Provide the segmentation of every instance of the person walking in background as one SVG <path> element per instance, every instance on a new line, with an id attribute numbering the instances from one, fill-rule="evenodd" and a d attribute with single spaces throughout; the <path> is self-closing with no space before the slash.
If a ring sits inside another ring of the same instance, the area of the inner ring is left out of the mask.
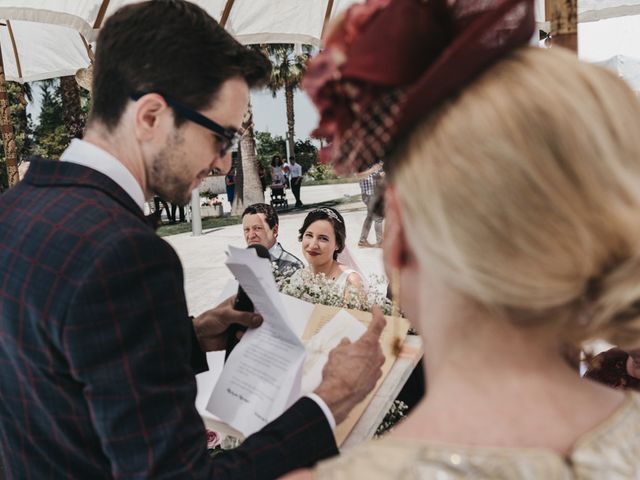
<path id="1" fill-rule="evenodd" d="M 225 177 L 225 181 L 227 198 L 232 207 L 233 204 L 235 189 L 236 170 L 233 166 Z"/>
<path id="2" fill-rule="evenodd" d="M 359 247 L 381 247 L 382 243 L 382 229 L 383 217 L 378 214 L 375 210 L 375 201 L 376 185 L 379 177 L 383 174 L 382 167 L 382 163 L 378 163 L 361 173 L 357 174 L 359 181 L 362 199 L 367 209 L 367 214 L 363 223 L 358 244 Z M 377 242 L 373 245 L 368 242 L 368 236 L 373 222 Z"/>
<path id="3" fill-rule="evenodd" d="M 295 207 L 300 208 L 304 206 L 300 199 L 300 193 L 302 181 L 302 166 L 298 163 L 296 161 L 294 156 L 291 156 L 289 160 L 289 172 L 291 189 L 294 196 L 296 200 Z"/>
<path id="4" fill-rule="evenodd" d="M 162 222 L 162 211 L 164 211 L 167 217 L 167 220 L 170 221 L 171 219 L 171 213 L 167 201 L 155 194 L 153 198 L 154 204 L 154 210 L 153 214 L 154 220 L 156 225 L 160 225 Z"/>
<path id="5" fill-rule="evenodd" d="M 179 221 L 180 223 L 185 222 L 185 206 L 181 205 L 177 203 L 171 203 L 171 212 L 170 221 L 174 223 L 177 221 L 176 217 L 176 213 L 179 212 Z"/>

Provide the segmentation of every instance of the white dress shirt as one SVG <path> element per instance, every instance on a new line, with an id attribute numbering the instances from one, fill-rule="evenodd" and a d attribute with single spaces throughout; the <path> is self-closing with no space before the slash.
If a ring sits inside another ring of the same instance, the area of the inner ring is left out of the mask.
<path id="1" fill-rule="evenodd" d="M 292 164 L 289 166 L 290 174 L 290 178 L 296 178 L 302 176 L 302 168 L 300 164 L 298 163 L 294 163 L 296 164 Z"/>

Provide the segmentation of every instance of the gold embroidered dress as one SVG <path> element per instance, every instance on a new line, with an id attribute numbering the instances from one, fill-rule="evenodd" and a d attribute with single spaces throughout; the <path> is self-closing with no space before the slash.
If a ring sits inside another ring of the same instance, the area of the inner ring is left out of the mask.
<path id="1" fill-rule="evenodd" d="M 471 479 L 478 480 L 492 479 L 499 480 L 513 479 L 524 480 L 534 479 L 557 480 L 607 480 L 640 479 L 640 394 L 628 393 L 624 404 L 604 422 L 578 439 L 571 454 L 566 457 L 545 449 L 467 447 L 461 446 L 441 445 L 413 440 L 390 437 L 370 442 L 345 453 L 339 457 L 319 464 L 316 470 L 316 478 L 338 480 L 346 479 L 443 480 Z"/>

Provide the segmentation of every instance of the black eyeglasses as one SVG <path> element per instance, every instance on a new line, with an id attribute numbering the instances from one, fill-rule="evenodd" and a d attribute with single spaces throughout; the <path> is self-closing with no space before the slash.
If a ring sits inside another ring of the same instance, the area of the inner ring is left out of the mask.
<path id="1" fill-rule="evenodd" d="M 193 122 L 213 132 L 221 141 L 219 152 L 221 157 L 226 156 L 238 143 L 242 135 L 243 131 L 224 127 L 187 106 L 160 93 L 156 92 L 140 92 L 136 91 L 129 94 L 132 100 L 137 101 L 143 96 L 152 93 L 156 93 L 161 96 L 177 115 Z"/>

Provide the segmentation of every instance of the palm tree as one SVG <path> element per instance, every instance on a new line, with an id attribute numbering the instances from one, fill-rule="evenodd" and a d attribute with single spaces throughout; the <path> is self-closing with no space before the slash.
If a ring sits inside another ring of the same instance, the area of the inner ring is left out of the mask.
<path id="1" fill-rule="evenodd" d="M 256 155 L 256 146 L 253 125 L 252 107 L 249 104 L 249 108 L 242 125 L 244 132 L 239 145 L 239 156 L 236 167 L 236 175 L 234 199 L 232 210 L 232 215 L 240 215 L 246 207 L 252 204 L 264 202 L 264 194 L 259 176 L 258 167 L 258 159 Z"/>
<path id="2" fill-rule="evenodd" d="M 295 156 L 294 126 L 295 124 L 294 113 L 294 92 L 299 87 L 302 76 L 305 70 L 307 60 L 311 57 L 312 47 L 308 45 L 302 45 L 302 52 L 296 52 L 293 44 L 269 44 L 264 46 L 273 66 L 272 76 L 268 86 L 275 98 L 277 90 L 284 89 L 285 93 L 287 120 L 287 138 L 289 149 L 289 155 Z"/>
<path id="3" fill-rule="evenodd" d="M 577 21 L 578 13 L 577 0 L 553 0 L 547 3 L 548 8 L 547 17 L 551 24 L 551 45 L 564 47 L 577 52 Z"/>
<path id="4" fill-rule="evenodd" d="M 65 76 L 60 78 L 59 90 L 62 101 L 65 123 L 70 139 L 75 138 L 80 138 L 83 136 L 84 124 L 84 120 L 82 112 L 79 88 L 74 76 Z"/>
<path id="5" fill-rule="evenodd" d="M 16 140 L 10 112 L 7 87 L 7 83 L 1 58 L 1 51 L 0 54 L 0 127 L 2 130 L 2 140 L 4 148 L 8 183 L 9 188 L 14 185 L 19 181 L 18 168 L 18 160 Z"/>

